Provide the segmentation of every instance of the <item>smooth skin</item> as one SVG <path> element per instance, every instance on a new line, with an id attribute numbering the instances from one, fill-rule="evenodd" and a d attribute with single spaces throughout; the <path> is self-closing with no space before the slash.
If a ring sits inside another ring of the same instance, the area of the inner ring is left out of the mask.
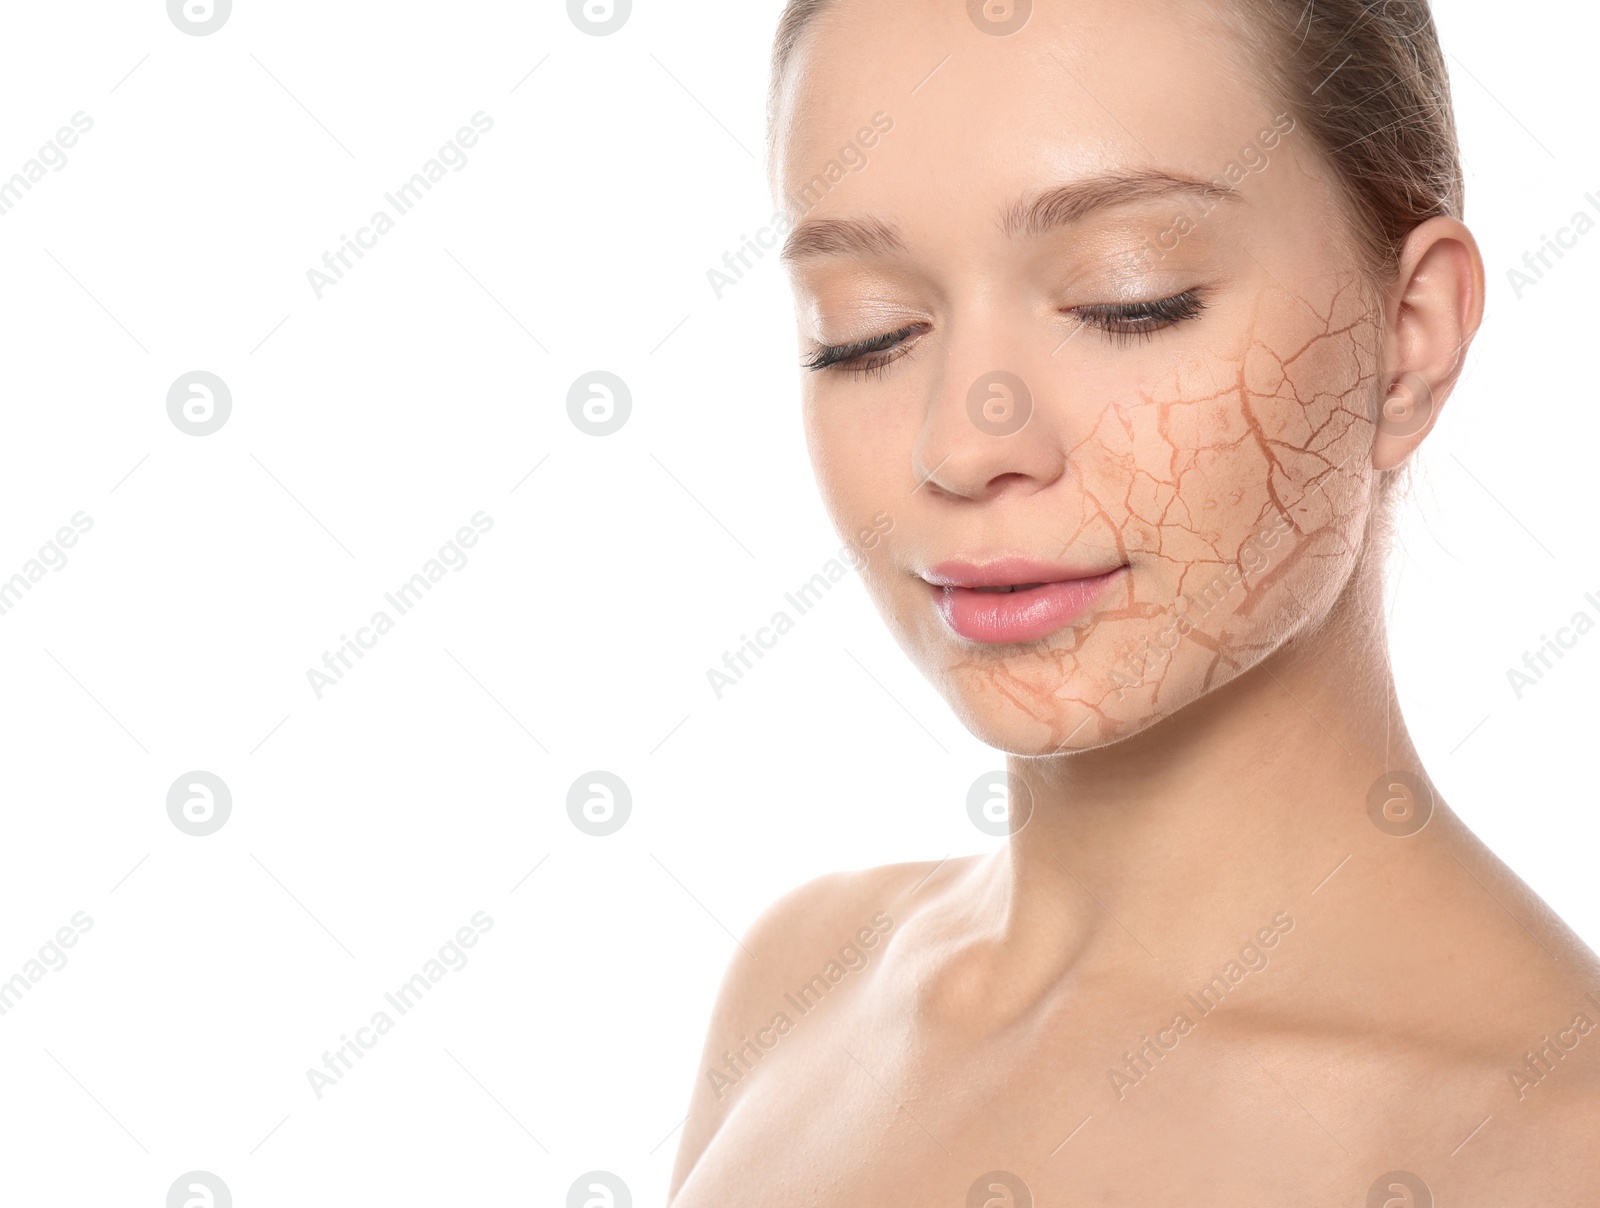
<path id="1" fill-rule="evenodd" d="M 845 537 L 894 517 L 861 573 L 888 626 L 974 734 L 1008 754 L 1016 832 L 993 854 L 829 876 L 789 893 L 757 923 L 730 967 L 715 1011 L 673 1181 L 672 1206 L 1128 1204 L 1573 1206 L 1600 1203 L 1600 960 L 1455 817 L 1426 778 L 1395 699 L 1381 604 L 1383 472 L 1404 465 L 1438 418 L 1483 313 L 1484 269 L 1473 235 L 1456 219 L 1432 218 L 1409 234 L 1392 281 L 1371 278 L 1327 162 L 1283 120 L 1219 0 L 1042 2 L 1021 33 L 981 34 L 960 2 L 840 0 L 808 33 L 787 76 L 775 124 L 775 184 L 791 199 L 875 112 L 894 119 L 867 162 L 791 218 L 790 257 L 803 355 L 903 330 L 891 350 L 803 375 L 807 437 L 827 507 Z M 985 647 L 949 631 L 920 572 L 945 559 L 1005 556 L 1122 571 L 1091 613 L 1042 641 Z M 994 369 L 1016 374 L 1030 389 L 1029 421 L 1006 436 L 973 419 L 968 389 Z M 1252 145 L 1251 166 L 1224 194 L 1201 191 Z M 1138 309 L 1187 291 L 1204 304 L 1181 312 Z"/>

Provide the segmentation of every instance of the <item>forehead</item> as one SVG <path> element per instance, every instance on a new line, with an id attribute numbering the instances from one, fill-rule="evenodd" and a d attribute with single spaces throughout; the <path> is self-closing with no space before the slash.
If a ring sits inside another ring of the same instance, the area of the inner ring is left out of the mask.
<path id="1" fill-rule="evenodd" d="M 774 130 L 774 185 L 786 200 L 830 164 L 842 164 L 847 174 L 815 207 L 817 212 L 863 205 L 936 205 L 951 213 L 1061 181 L 1113 171 L 1156 170 L 1211 179 L 1275 116 L 1226 0 L 1035 0 L 1023 29 L 1001 37 L 981 30 L 966 0 L 837 0 L 808 28 L 788 66 L 778 100 Z M 878 133 L 862 138 L 877 118 Z"/>

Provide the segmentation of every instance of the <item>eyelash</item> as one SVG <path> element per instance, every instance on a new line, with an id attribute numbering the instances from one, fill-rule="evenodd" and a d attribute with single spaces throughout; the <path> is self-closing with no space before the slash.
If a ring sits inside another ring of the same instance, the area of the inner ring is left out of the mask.
<path id="1" fill-rule="evenodd" d="M 1098 328 L 1120 347 L 1135 339 L 1152 339 L 1156 333 L 1199 316 L 1206 307 L 1201 289 L 1196 287 L 1166 298 L 1151 301 L 1108 303 L 1071 308 L 1065 312 L 1077 317 L 1086 325 Z M 871 376 L 882 373 L 890 363 L 909 352 L 906 342 L 913 334 L 921 334 L 929 329 L 929 323 L 915 323 L 893 331 L 852 343 L 822 347 L 803 364 L 812 371 L 834 370 L 855 375 Z"/>
<path id="2" fill-rule="evenodd" d="M 835 368 L 841 372 L 864 375 L 880 373 L 894 360 L 906 353 L 894 349 L 902 346 L 909 336 L 927 331 L 931 325 L 924 323 L 915 323 L 893 331 L 852 343 L 821 347 L 803 366 L 815 372 Z"/>
<path id="3" fill-rule="evenodd" d="M 1091 326 L 1098 327 L 1119 346 L 1137 338 L 1152 339 L 1156 333 L 1199 316 L 1206 307 L 1201 288 L 1196 287 L 1164 299 L 1140 302 L 1099 304 L 1071 309 L 1068 313 L 1075 314 Z"/>

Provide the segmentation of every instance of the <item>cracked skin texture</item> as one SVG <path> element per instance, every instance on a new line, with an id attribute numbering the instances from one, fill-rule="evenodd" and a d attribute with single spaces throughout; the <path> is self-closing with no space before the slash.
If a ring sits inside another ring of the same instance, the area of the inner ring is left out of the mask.
<path id="1" fill-rule="evenodd" d="M 1372 825 L 1367 797 L 1398 769 L 1426 777 L 1400 717 L 1382 624 L 1381 476 L 1410 453 L 1377 424 L 1390 382 L 1415 373 L 1442 403 L 1481 314 L 1482 261 L 1460 223 L 1431 221 L 1391 287 L 1366 276 L 1327 163 L 1294 131 L 1159 257 L 1149 253 L 1196 197 L 1146 194 L 1028 233 L 1028 201 L 1061 184 L 1153 172 L 1209 181 L 1280 116 L 1218 3 L 1201 0 L 1039 0 L 1023 32 L 1001 39 L 977 33 L 957 0 L 839 0 L 809 31 L 786 75 L 774 126 L 776 191 L 789 198 L 876 112 L 894 119 L 869 158 L 795 223 L 874 222 L 869 246 L 841 253 L 837 228 L 791 264 L 803 352 L 906 331 L 876 364 L 804 373 L 804 426 L 823 499 L 843 536 L 894 518 L 861 573 L 890 631 L 971 732 L 1001 751 L 1032 804 L 1027 823 L 989 854 L 831 875 L 791 891 L 755 924 L 731 963 L 711 1021 L 672 1182 L 672 1208 L 1004 1204 L 976 1182 L 985 1171 L 1016 1172 L 1039 1205 L 1357 1205 L 1386 1171 L 1415 1171 L 1449 1208 L 1600 1204 L 1600 1030 L 1557 1059 L 1532 1090 L 1509 1081 L 1529 1050 L 1585 1012 L 1600 1028 L 1600 960 L 1436 798 L 1426 828 L 1401 839 Z M 1089 614 L 1040 642 L 980 647 L 948 630 L 919 571 L 945 559 L 1009 555 L 1119 572 Z M 1280 912 L 1294 922 L 1270 956 L 1129 1090 L 1110 1077 Z M 1020 376 L 1033 400 L 1027 424 L 1006 438 L 978 429 L 967 410 L 971 384 L 997 369 Z M 1151 332 L 1117 335 L 1094 326 L 1083 307 L 1161 299 L 1198 289 L 1200 310 Z M 895 925 L 815 1009 L 799 1014 L 789 1001 L 880 911 Z M 792 1025 L 772 1046 L 746 1047 L 786 1011 Z"/>
<path id="2" fill-rule="evenodd" d="M 1019 649 L 965 651 L 927 669 L 954 699 L 970 703 L 966 718 L 1004 713 L 1006 749 L 1029 753 L 1079 749 L 1114 740 L 1153 723 L 1260 661 L 1310 619 L 1325 615 L 1360 555 L 1373 492 L 1370 453 L 1376 397 L 1376 321 L 1358 282 L 1350 279 L 1313 302 L 1271 290 L 1256 299 L 1237 349 L 1211 350 L 1129 399 L 1107 404 L 1067 453 L 1061 511 L 1071 517 L 1048 556 L 1071 550 L 1099 550 L 1130 569 L 1084 619 L 1047 640 Z"/>

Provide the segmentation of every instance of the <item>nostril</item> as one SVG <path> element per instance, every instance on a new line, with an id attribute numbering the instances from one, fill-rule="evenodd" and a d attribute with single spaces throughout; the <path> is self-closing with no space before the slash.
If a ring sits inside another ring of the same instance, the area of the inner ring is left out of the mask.
<path id="1" fill-rule="evenodd" d="M 985 493 L 991 496 L 1000 494 L 1017 489 L 1032 481 L 1031 475 L 1019 472 L 1006 472 L 991 478 L 987 484 Z"/>

